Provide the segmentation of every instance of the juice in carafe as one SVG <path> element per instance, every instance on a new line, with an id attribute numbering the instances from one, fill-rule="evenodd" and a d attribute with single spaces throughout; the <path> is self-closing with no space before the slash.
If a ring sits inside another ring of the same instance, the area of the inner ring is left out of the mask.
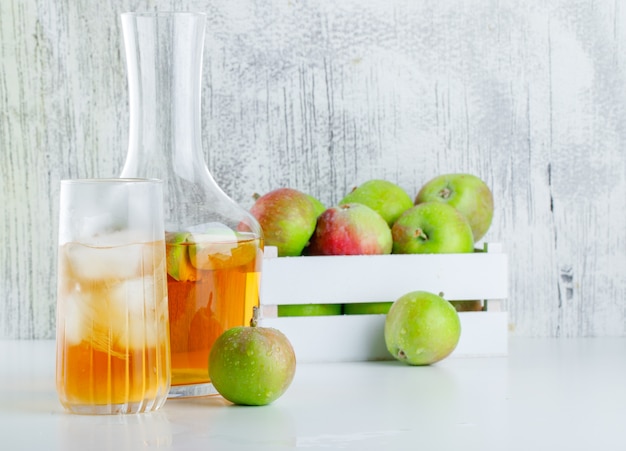
<path id="1" fill-rule="evenodd" d="M 220 334 L 231 327 L 249 325 L 253 312 L 253 307 L 258 305 L 262 244 L 259 238 L 239 234 L 238 240 L 224 240 L 218 235 L 203 235 L 184 233 L 167 233 L 167 244 L 168 274 L 167 279 L 170 325 L 172 386 L 189 385 L 209 383 L 208 360 L 211 347 Z"/>

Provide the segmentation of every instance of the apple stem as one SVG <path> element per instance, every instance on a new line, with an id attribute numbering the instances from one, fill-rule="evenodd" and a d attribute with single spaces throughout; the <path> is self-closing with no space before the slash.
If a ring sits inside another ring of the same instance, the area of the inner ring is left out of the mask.
<path id="1" fill-rule="evenodd" d="M 260 309 L 258 307 L 254 306 L 253 309 L 253 314 L 250 320 L 250 327 L 257 327 L 260 313 Z"/>
<path id="2" fill-rule="evenodd" d="M 427 234 L 420 228 L 417 228 L 414 234 L 415 238 L 423 241 L 427 241 L 429 238 Z"/>

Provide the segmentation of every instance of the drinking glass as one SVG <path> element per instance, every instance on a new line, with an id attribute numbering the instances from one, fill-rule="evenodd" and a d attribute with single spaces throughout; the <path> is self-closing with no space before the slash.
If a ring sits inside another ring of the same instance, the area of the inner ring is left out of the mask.
<path id="1" fill-rule="evenodd" d="M 59 231 L 56 360 L 56 383 L 60 402 L 70 412 L 84 414 L 136 413 L 156 410 L 165 402 L 170 386 L 170 354 L 163 212 L 162 181 L 146 179 L 83 179 L 61 181 Z"/>

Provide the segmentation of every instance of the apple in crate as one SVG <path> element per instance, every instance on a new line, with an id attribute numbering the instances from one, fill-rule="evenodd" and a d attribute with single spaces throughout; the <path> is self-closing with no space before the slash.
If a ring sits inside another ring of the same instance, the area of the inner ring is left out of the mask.
<path id="1" fill-rule="evenodd" d="M 493 195 L 486 183 L 478 177 L 470 174 L 457 173 L 441 175 L 430 180 L 419 191 L 415 199 L 415 204 L 434 201 L 445 203 L 454 207 L 466 217 L 472 229 L 475 243 L 483 237 L 491 225 L 494 209 Z"/>
<path id="2" fill-rule="evenodd" d="M 249 327 L 239 326 L 227 330 L 218 337 L 211 349 L 209 357 L 209 376 L 214 387 L 224 398 L 236 404 L 245 405 L 266 405 L 278 399 L 289 387 L 295 374 L 296 358 L 292 345 L 283 333 L 274 328 L 253 326 Z"/>
<path id="3" fill-rule="evenodd" d="M 315 229 L 318 215 L 321 208 L 318 202 L 312 202 L 310 195 L 291 188 L 279 188 L 263 195 L 258 198 L 250 210 L 251 214 L 257 219 L 263 231 L 265 245 L 277 247 L 278 256 L 297 256 L 301 255 Z"/>
<path id="4" fill-rule="evenodd" d="M 394 224 L 392 228 L 393 246 L 393 253 L 400 254 L 447 253 L 471 253 L 474 249 L 474 243 L 472 230 L 466 218 L 456 209 L 445 203 L 435 202 L 427 202 L 415 206 L 405 212 Z"/>
<path id="5" fill-rule="evenodd" d="M 284 304 L 277 306 L 277 316 L 280 317 L 307 316 L 320 316 L 341 315 L 343 312 L 343 304 Z"/>
<path id="6" fill-rule="evenodd" d="M 307 196 L 311 203 L 313 204 L 316 215 L 316 219 L 320 215 L 326 210 L 326 206 L 319 200 L 315 197 L 307 194 Z"/>
<path id="7" fill-rule="evenodd" d="M 329 208 L 320 215 L 317 220 L 317 226 L 311 238 L 307 254 L 312 255 L 366 255 L 387 254 L 391 253 L 392 245 L 391 230 L 380 214 L 365 205 L 357 203 L 349 203 Z"/>
<path id="8" fill-rule="evenodd" d="M 381 215 L 390 227 L 401 214 L 413 206 L 413 201 L 409 195 L 399 186 L 386 180 L 372 179 L 356 187 L 339 202 L 339 205 L 350 203 L 358 203 L 363 204 L 371 208 Z"/>
<path id="9" fill-rule="evenodd" d="M 393 302 L 368 302 L 366 303 L 350 303 L 344 304 L 343 313 L 347 315 L 374 314 L 387 314 Z"/>
<path id="10" fill-rule="evenodd" d="M 481 300 L 450 300 L 451 305 L 459 312 L 478 311 L 483 311 L 483 304 Z"/>
<path id="11" fill-rule="evenodd" d="M 457 312 L 451 304 L 439 295 L 424 291 L 415 291 L 403 295 L 394 302 L 385 319 L 384 334 L 387 349 L 393 357 L 410 365 L 428 365 L 441 360 L 448 356 L 456 347 L 460 338 L 461 330 L 460 320 Z"/>

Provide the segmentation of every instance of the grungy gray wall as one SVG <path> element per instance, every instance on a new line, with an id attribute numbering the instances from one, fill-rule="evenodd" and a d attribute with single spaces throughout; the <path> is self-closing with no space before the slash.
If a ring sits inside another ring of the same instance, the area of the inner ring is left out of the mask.
<path id="1" fill-rule="evenodd" d="M 413 196 L 430 177 L 447 172 L 473 172 L 492 186 L 497 206 L 493 226 L 485 239 L 502 243 L 510 258 L 510 298 L 507 304 L 513 333 L 528 336 L 571 336 L 624 335 L 626 328 L 626 197 L 624 140 L 626 136 L 626 6 L 620 2 L 581 0 L 523 1 L 297 0 L 173 1 L 3 0 L 0 5 L 0 228 L 3 244 L 0 248 L 0 338 L 50 338 L 54 336 L 56 253 L 59 182 L 60 178 L 118 176 L 125 157 L 128 133 L 128 97 L 119 13 L 130 10 L 188 10 L 208 13 L 203 79 L 203 147 L 209 167 L 224 191 L 247 208 L 252 205 L 252 194 L 286 186 L 302 189 L 331 206 L 355 185 L 373 177 L 397 182 Z"/>

